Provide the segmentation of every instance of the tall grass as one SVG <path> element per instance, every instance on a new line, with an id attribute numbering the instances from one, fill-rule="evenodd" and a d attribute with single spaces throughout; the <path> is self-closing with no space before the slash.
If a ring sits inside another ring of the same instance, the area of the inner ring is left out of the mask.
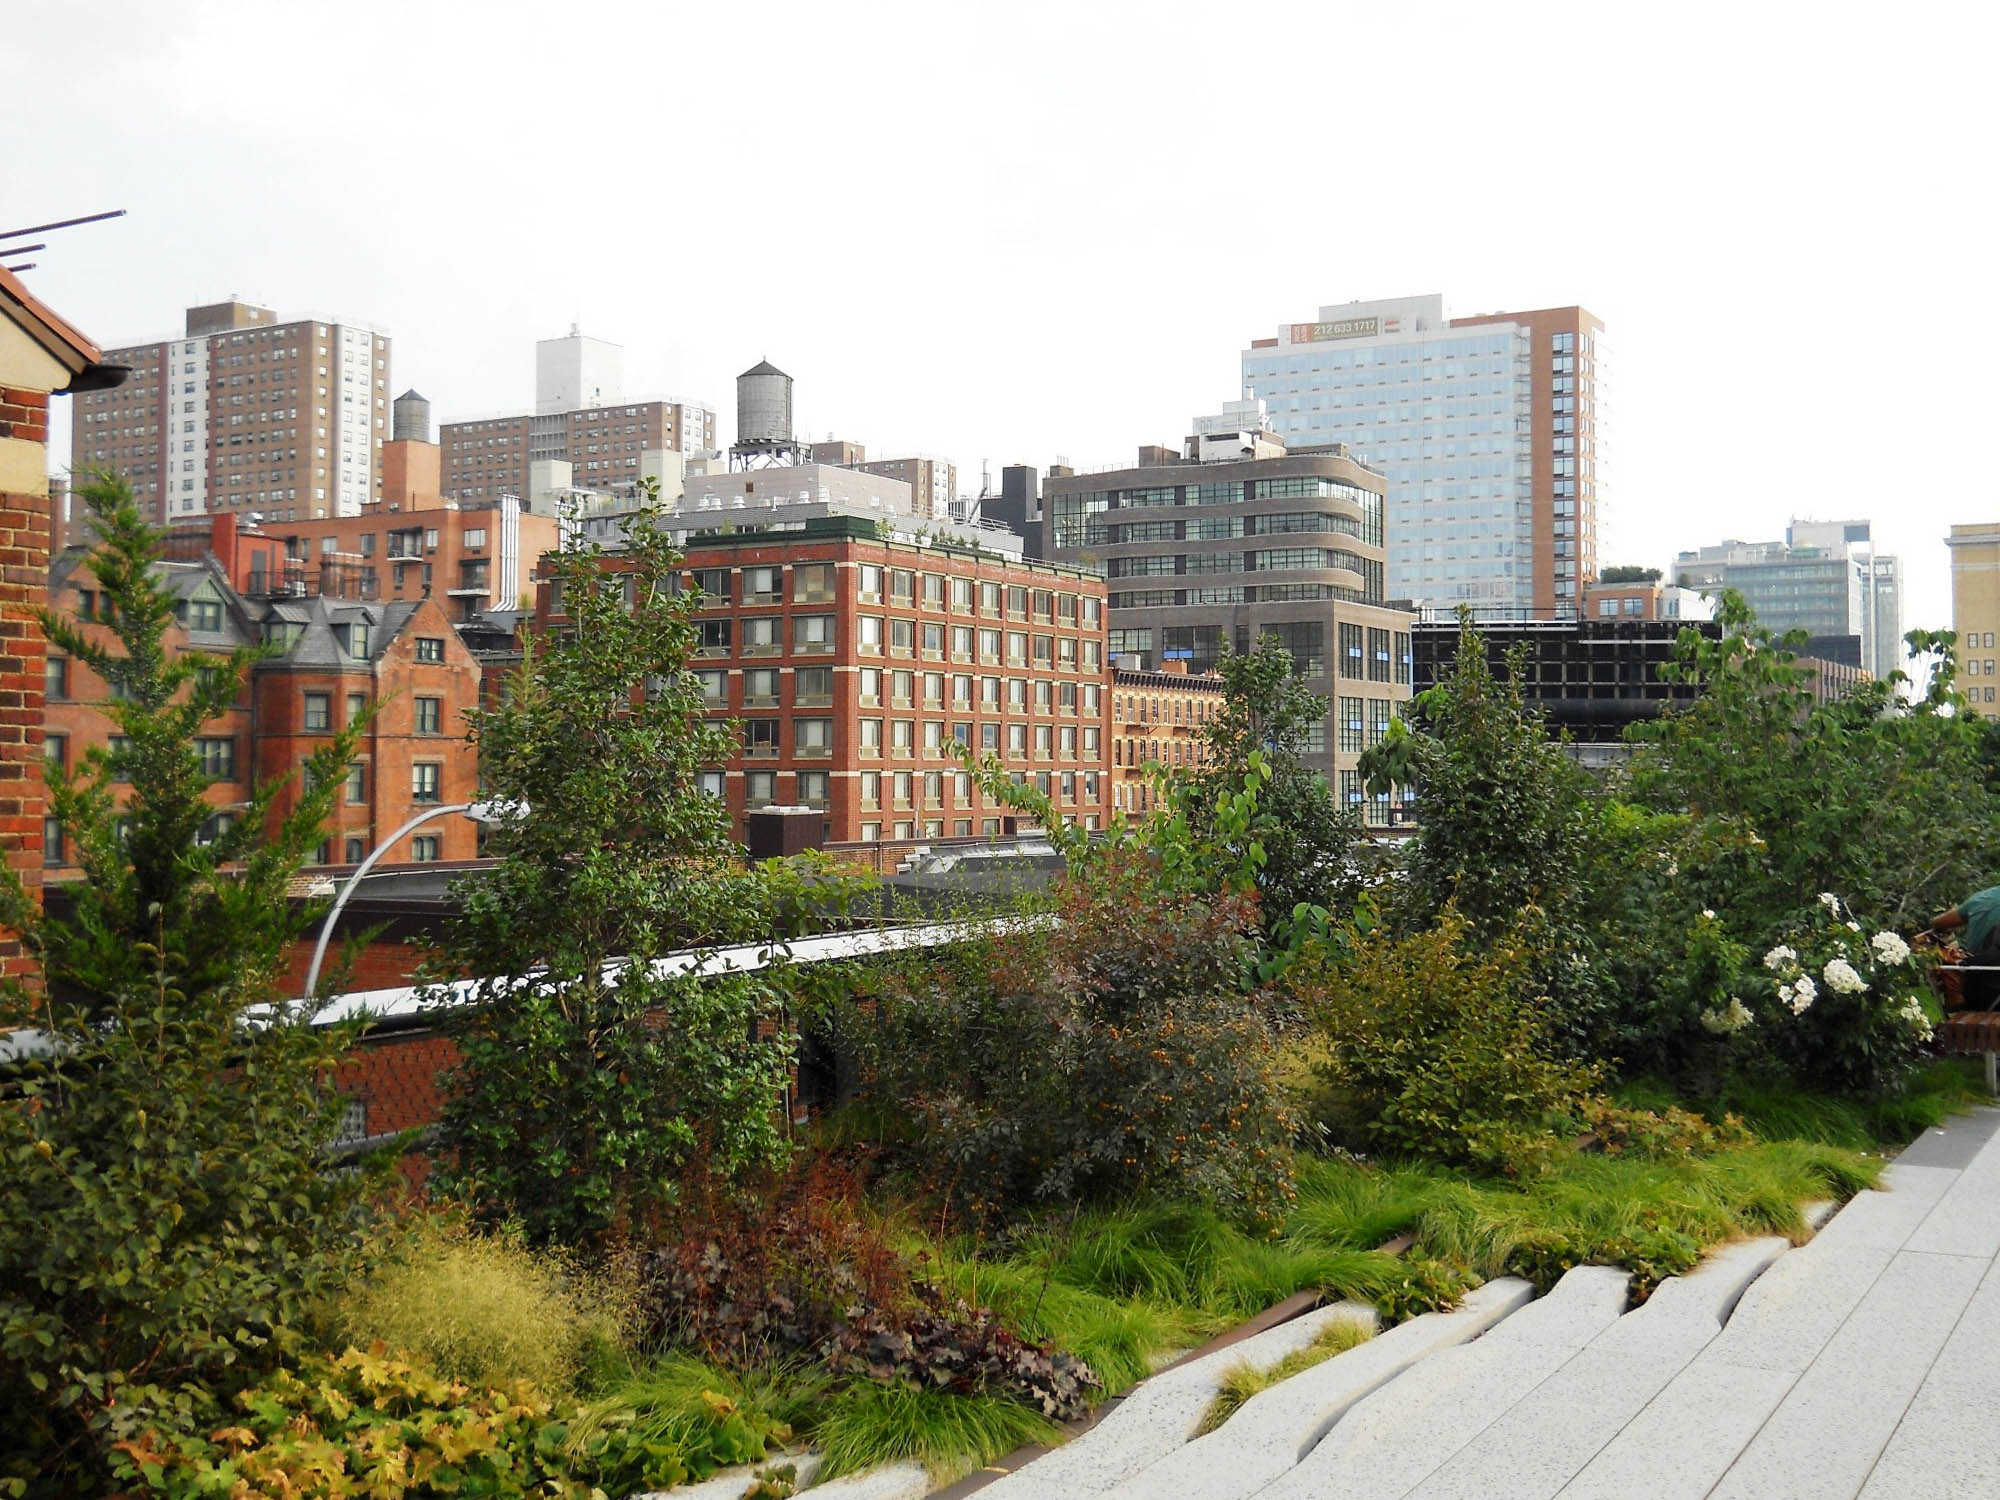
<path id="1" fill-rule="evenodd" d="M 1216 1393 L 1197 1430 L 1197 1437 L 1223 1426 L 1250 1398 L 1275 1385 L 1363 1343 L 1373 1336 L 1372 1326 L 1343 1317 L 1326 1323 L 1308 1347 L 1291 1352 L 1272 1366 L 1260 1368 L 1245 1361 L 1225 1370 Z"/>
<path id="2" fill-rule="evenodd" d="M 1026 1444 L 1051 1444 L 1061 1439 L 1061 1429 L 1039 1414 L 1015 1402 L 988 1395 L 958 1395 L 906 1387 L 863 1384 L 844 1389 L 821 1409 L 812 1431 L 813 1444 L 823 1457 L 822 1480 L 891 1462 L 920 1462 L 937 1482 L 947 1482 Z"/>

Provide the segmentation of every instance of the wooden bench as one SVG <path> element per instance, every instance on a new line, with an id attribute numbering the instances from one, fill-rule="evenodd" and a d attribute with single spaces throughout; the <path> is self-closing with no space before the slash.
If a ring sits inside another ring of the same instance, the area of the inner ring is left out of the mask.
<path id="1" fill-rule="evenodd" d="M 1986 1085 L 1990 1094 L 2000 1096 L 2000 1011 L 1958 1011 L 1946 1016 L 1936 1029 L 1935 1038 L 1943 1052 L 1954 1055 L 1982 1055 L 1984 1060 Z"/>

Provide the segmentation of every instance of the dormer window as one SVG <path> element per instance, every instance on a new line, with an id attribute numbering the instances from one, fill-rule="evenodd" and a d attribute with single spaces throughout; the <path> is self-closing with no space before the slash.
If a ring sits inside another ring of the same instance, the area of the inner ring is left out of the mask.
<path id="1" fill-rule="evenodd" d="M 344 649 L 348 655 L 357 659 L 366 659 L 370 651 L 370 624 L 365 621 L 353 621 L 343 627 L 344 637 Z"/>

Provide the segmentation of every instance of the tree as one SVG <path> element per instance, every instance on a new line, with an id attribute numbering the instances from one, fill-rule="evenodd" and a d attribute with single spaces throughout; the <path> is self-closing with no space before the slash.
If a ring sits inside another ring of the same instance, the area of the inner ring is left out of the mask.
<path id="1" fill-rule="evenodd" d="M 1602 569 L 1598 576 L 1598 582 L 1604 584 L 1646 584 L 1657 583 L 1662 575 L 1660 569 L 1629 565 L 1618 565 Z"/>
<path id="2" fill-rule="evenodd" d="M 1350 906 L 1359 884 L 1354 852 L 1362 836 L 1358 814 L 1339 805 L 1323 777 L 1300 760 L 1324 721 L 1328 705 L 1295 676 L 1293 657 L 1275 636 L 1264 635 L 1249 654 L 1224 653 L 1217 666 L 1224 683 L 1223 712 L 1204 728 L 1207 762 L 1189 778 L 1187 810 L 1198 836 L 1213 830 L 1214 809 L 1251 786 L 1253 755 L 1265 774 L 1256 788 L 1256 837 L 1264 855 L 1257 877 L 1265 931 L 1273 932 L 1303 906 L 1323 909 Z"/>
<path id="3" fill-rule="evenodd" d="M 0 920 L 40 963 L 43 984 L 0 990 L 0 1027 L 31 1028 L 41 1044 L 11 1074 L 12 1098 L 0 1106 L 0 1296 L 0 1474 L 78 1490 L 106 1487 L 109 1446 L 151 1424 L 184 1428 L 215 1417 L 221 1394 L 266 1368 L 291 1342 L 305 1308 L 347 1274 L 357 1242 L 359 1179 L 324 1172 L 323 1151 L 335 1132 L 341 1102 L 332 1087 L 345 1034 L 312 1026 L 314 1005 L 282 997 L 287 951 L 318 914 L 287 899 L 287 887 L 321 834 L 354 747 L 355 729 L 335 734 L 309 758 L 307 782 L 288 813 L 275 813 L 276 785 L 260 786 L 238 820 L 205 843 L 201 832 L 214 814 L 194 737 L 234 702 L 256 650 L 244 648 L 213 668 L 166 648 L 175 603 L 154 572 L 158 544 L 123 483 L 105 476 L 79 490 L 101 537 L 93 568 L 110 605 L 112 645 L 48 610 L 37 612 L 46 638 L 114 690 L 104 710 L 122 742 L 85 753 L 74 776 L 49 765 L 49 807 L 84 875 L 46 915 L 11 870 L 0 878 Z"/>
<path id="4" fill-rule="evenodd" d="M 451 924 L 434 980 L 469 976 L 469 993 L 442 1013 L 462 1052 L 442 1117 L 444 1142 L 456 1163 L 447 1178 L 491 1218 L 518 1217 L 535 1239 L 598 1237 L 673 1199 L 679 1178 L 701 1169 L 726 1176 L 782 1155 L 781 1100 L 792 1043 L 782 1027 L 759 1027 L 776 1009 L 768 987 L 755 976 L 692 980 L 662 960 L 677 950 L 774 935 L 786 879 L 778 869 L 743 870 L 724 804 L 701 789 L 699 774 L 734 755 L 734 727 L 708 721 L 690 663 L 703 596 L 683 587 L 683 562 L 666 535 L 642 514 L 617 553 L 574 537 L 545 563 L 562 623 L 544 638 L 531 637 L 498 705 L 472 717 L 486 793 L 506 811 L 492 843 L 498 867 L 460 885 L 461 911 Z"/>

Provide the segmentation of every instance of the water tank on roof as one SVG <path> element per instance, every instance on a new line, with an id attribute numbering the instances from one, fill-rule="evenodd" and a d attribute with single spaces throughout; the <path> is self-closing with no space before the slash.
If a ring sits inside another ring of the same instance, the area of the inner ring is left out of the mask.
<path id="1" fill-rule="evenodd" d="M 395 441 L 412 441 L 426 443 L 431 441 L 431 405 L 427 399 L 411 388 L 395 400 L 392 411 L 392 436 Z"/>
<path id="2" fill-rule="evenodd" d="M 792 378 L 765 361 L 737 377 L 737 441 L 739 445 L 766 443 L 789 444 L 793 437 Z"/>

